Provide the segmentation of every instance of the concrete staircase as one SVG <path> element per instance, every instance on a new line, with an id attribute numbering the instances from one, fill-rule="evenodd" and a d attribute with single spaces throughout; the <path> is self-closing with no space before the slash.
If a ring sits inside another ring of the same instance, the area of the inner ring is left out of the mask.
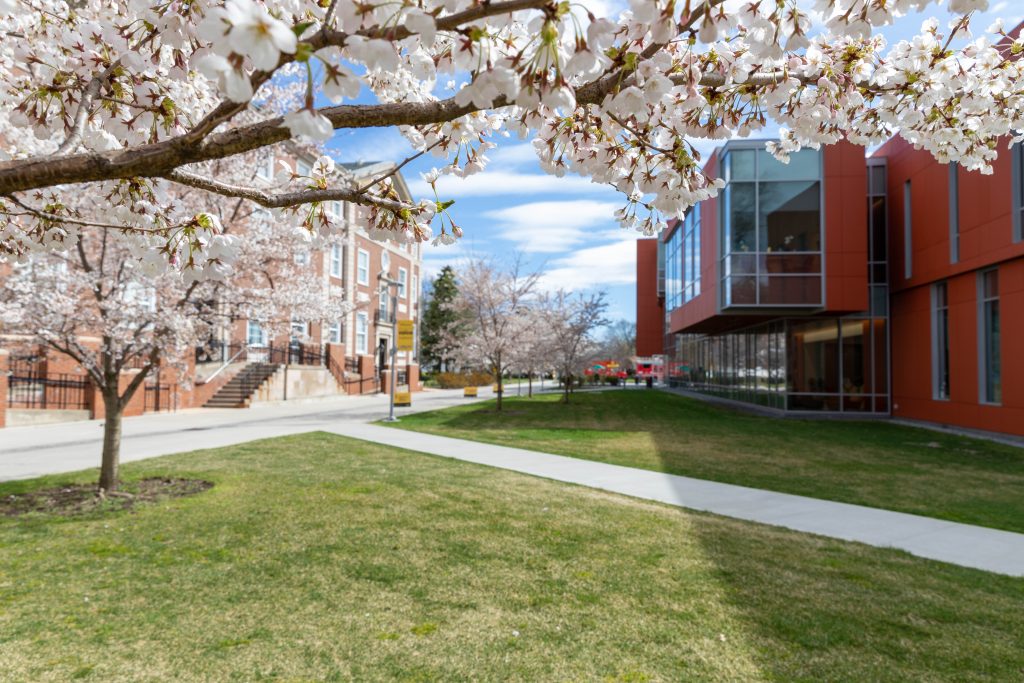
<path id="1" fill-rule="evenodd" d="M 203 407 L 234 408 L 243 408 L 248 406 L 252 396 L 263 384 L 277 372 L 279 365 L 270 363 L 254 362 L 248 364 L 222 387 L 205 403 Z"/>

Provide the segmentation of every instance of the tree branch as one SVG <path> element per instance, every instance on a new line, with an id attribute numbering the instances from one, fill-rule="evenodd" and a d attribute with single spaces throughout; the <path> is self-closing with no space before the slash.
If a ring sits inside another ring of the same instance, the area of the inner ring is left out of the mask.
<path id="1" fill-rule="evenodd" d="M 268 208 L 285 208 L 314 202 L 333 201 L 345 201 L 366 205 L 373 205 L 396 212 L 411 208 L 404 203 L 370 196 L 355 190 L 337 188 L 333 189 L 307 190 L 279 193 L 269 193 L 249 187 L 228 184 L 178 169 L 164 175 L 165 178 L 174 182 L 225 196 L 247 199 Z"/>
<path id="2" fill-rule="evenodd" d="M 92 104 L 99 93 L 103 76 L 97 76 L 92 78 L 83 93 L 77 109 L 75 119 L 70 133 L 53 155 L 59 158 L 77 147 L 82 137 L 85 125 L 92 110 Z"/>

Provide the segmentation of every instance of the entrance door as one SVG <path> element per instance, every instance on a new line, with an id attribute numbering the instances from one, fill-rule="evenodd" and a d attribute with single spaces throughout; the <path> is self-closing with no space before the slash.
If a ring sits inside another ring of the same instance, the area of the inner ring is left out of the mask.
<path id="1" fill-rule="evenodd" d="M 387 364 L 388 344 L 388 340 L 385 338 L 380 338 L 378 346 L 378 363 L 377 367 L 378 371 L 378 375 L 382 375 Z"/>

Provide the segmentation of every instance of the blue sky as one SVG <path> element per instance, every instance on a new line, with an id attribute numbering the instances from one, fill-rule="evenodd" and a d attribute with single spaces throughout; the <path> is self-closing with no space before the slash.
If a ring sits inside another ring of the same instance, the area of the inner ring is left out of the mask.
<path id="1" fill-rule="evenodd" d="M 558 178 L 544 174 L 538 167 L 530 144 L 514 138 L 496 140 L 500 146 L 488 155 L 491 161 L 486 171 L 466 179 L 445 178 L 437 184 L 442 198 L 457 200 L 451 211 L 466 234 L 456 245 L 425 248 L 425 274 L 430 277 L 446 264 L 456 265 L 467 256 L 492 256 L 502 259 L 520 253 L 529 267 L 546 271 L 544 287 L 583 290 L 605 289 L 610 301 L 609 317 L 635 320 L 635 241 L 640 235 L 619 228 L 612 214 L 623 203 L 616 192 L 577 176 Z M 402 161 L 414 151 L 395 129 L 369 129 L 338 132 L 329 144 L 342 161 Z M 1024 0 L 993 0 L 988 11 L 972 23 L 976 32 L 983 31 L 995 18 L 1002 18 L 1008 30 L 1024 19 Z M 952 17 L 935 6 L 923 14 L 910 14 L 882 31 L 890 44 L 915 35 L 925 18 L 935 16 L 943 27 Z M 414 196 L 433 198 L 429 187 L 419 177 L 438 162 L 426 155 L 402 169 Z M 696 147 L 706 154 L 716 147 L 716 142 L 695 140 Z M 601 1 L 601 6 L 615 6 Z"/>

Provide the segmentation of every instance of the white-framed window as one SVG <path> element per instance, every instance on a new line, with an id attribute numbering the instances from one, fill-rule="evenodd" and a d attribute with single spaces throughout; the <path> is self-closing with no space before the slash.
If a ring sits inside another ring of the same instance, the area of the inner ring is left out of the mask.
<path id="1" fill-rule="evenodd" d="M 341 244 L 332 244 L 330 251 L 330 274 L 332 277 L 341 278 L 343 274 L 343 249 Z"/>
<path id="2" fill-rule="evenodd" d="M 295 253 L 294 258 L 294 263 L 297 265 L 305 266 L 310 264 L 310 252 L 307 250 L 300 250 Z"/>
<path id="3" fill-rule="evenodd" d="M 275 158 L 273 153 L 268 153 L 261 158 L 257 171 L 257 176 L 264 180 L 271 180 L 274 176 L 274 168 Z"/>
<path id="4" fill-rule="evenodd" d="M 328 342 L 338 344 L 342 343 L 342 323 L 339 319 L 338 321 L 332 321 L 329 326 L 328 335 Z"/>
<path id="5" fill-rule="evenodd" d="M 366 312 L 357 312 L 356 317 L 355 341 L 356 351 L 357 355 L 366 355 L 368 351 L 368 316 Z"/>
<path id="6" fill-rule="evenodd" d="M 398 296 L 403 299 L 407 299 L 407 288 L 408 272 L 405 268 L 399 267 L 398 272 Z"/>
<path id="7" fill-rule="evenodd" d="M 312 166 L 309 162 L 305 160 L 299 159 L 296 166 L 297 170 L 297 174 L 301 176 L 309 176 L 312 170 Z"/>
<path id="8" fill-rule="evenodd" d="M 411 301 L 413 305 L 417 304 L 418 300 L 419 290 L 419 281 L 418 277 L 415 273 L 412 277 L 412 282 Z"/>
<path id="9" fill-rule="evenodd" d="M 369 262 L 370 258 L 369 253 L 365 250 L 359 248 L 357 255 L 357 283 L 363 285 L 369 285 Z"/>
<path id="10" fill-rule="evenodd" d="M 389 299 L 390 299 L 388 287 L 385 285 L 380 288 L 379 295 L 379 316 L 382 323 L 388 321 Z"/>
<path id="11" fill-rule="evenodd" d="M 258 322 L 250 320 L 247 325 L 247 344 L 250 346 L 262 347 L 267 345 L 267 335 L 266 331 Z"/>
<path id="12" fill-rule="evenodd" d="M 390 254 L 386 250 L 381 252 L 381 270 L 386 274 L 390 271 Z"/>
<path id="13" fill-rule="evenodd" d="M 303 340 L 309 337 L 310 329 L 309 322 L 292 320 L 290 326 L 290 335 L 293 340 Z"/>
<path id="14" fill-rule="evenodd" d="M 153 312 L 156 310 L 156 291 L 154 287 L 148 286 L 141 283 L 132 281 L 126 284 L 125 293 L 125 303 L 130 304 L 138 305 L 148 311 Z"/>
<path id="15" fill-rule="evenodd" d="M 342 219 L 344 216 L 344 207 L 343 202 L 339 201 L 332 201 L 329 206 L 329 212 L 337 219 Z"/>

